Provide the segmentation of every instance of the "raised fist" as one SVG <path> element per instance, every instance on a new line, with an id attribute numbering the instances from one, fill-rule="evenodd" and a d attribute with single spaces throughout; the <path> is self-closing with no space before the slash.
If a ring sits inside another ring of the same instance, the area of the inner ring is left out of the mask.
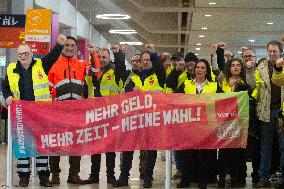
<path id="1" fill-rule="evenodd" d="M 114 53 L 118 53 L 119 51 L 119 45 L 112 44 L 110 50 Z"/>
<path id="2" fill-rule="evenodd" d="M 163 59 L 167 59 L 166 60 L 171 58 L 171 57 L 170 53 L 166 52 L 163 52 L 161 56 Z"/>
<path id="3" fill-rule="evenodd" d="M 217 48 L 217 44 L 212 44 L 210 47 L 211 56 L 212 55 L 216 55 Z"/>
<path id="4" fill-rule="evenodd" d="M 233 57 L 233 53 L 227 50 L 224 51 L 224 56 L 228 58 L 229 59 Z"/>
<path id="5" fill-rule="evenodd" d="M 218 42 L 217 45 L 217 47 L 224 49 L 226 48 L 226 46 L 224 42 Z"/>
<path id="6" fill-rule="evenodd" d="M 249 69 L 253 68 L 254 66 L 254 62 L 252 61 L 247 61 L 246 64 L 246 68 Z"/>
<path id="7" fill-rule="evenodd" d="M 177 62 L 176 69 L 178 71 L 184 71 L 186 64 L 185 66 L 185 61 L 183 60 L 181 60 Z"/>
<path id="8" fill-rule="evenodd" d="M 145 45 L 145 50 L 149 52 L 149 53 L 153 53 L 154 51 L 154 44 L 153 43 L 149 43 Z"/>
<path id="9" fill-rule="evenodd" d="M 125 54 L 128 50 L 128 45 L 126 44 L 124 44 L 120 46 L 120 48 Z"/>
<path id="10" fill-rule="evenodd" d="M 283 58 L 278 58 L 276 61 L 276 68 L 281 68 L 282 67 L 284 62 L 283 63 Z"/>
<path id="11" fill-rule="evenodd" d="M 93 44 L 88 44 L 87 43 L 86 48 L 90 53 L 91 54 L 95 53 L 96 51 L 96 46 Z"/>
<path id="12" fill-rule="evenodd" d="M 64 45 L 67 39 L 65 35 L 61 34 L 59 34 L 57 39 L 57 43 L 60 45 Z"/>

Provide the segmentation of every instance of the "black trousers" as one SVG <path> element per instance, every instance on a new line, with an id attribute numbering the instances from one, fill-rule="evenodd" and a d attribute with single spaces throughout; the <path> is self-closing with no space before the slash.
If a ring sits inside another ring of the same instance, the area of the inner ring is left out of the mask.
<path id="1" fill-rule="evenodd" d="M 250 135 L 248 135 L 247 146 L 246 153 L 248 158 L 251 159 L 252 165 L 252 171 L 251 175 L 252 179 L 252 183 L 256 183 L 259 182 L 260 178 L 258 171 L 260 167 L 260 140 Z"/>
<path id="2" fill-rule="evenodd" d="M 81 156 L 70 156 L 69 159 L 69 166 L 70 164 L 69 171 L 69 176 L 77 176 L 79 174 L 80 170 L 80 164 Z M 58 174 L 62 171 L 61 170 L 59 166 L 60 160 L 60 156 L 50 156 L 49 159 L 50 168 L 50 172 L 53 174 Z"/>
<path id="3" fill-rule="evenodd" d="M 206 183 L 211 182 L 212 176 L 215 177 L 215 183 L 216 181 L 217 174 L 216 170 L 217 154 L 217 150 L 205 149 L 207 150 L 178 150 L 177 152 L 181 162 L 182 167 L 181 172 L 182 173 L 181 182 L 185 182 L 187 183 L 194 182 L 194 180 L 196 180 L 201 184 L 208 184 Z"/>
<path id="4" fill-rule="evenodd" d="M 116 155 L 115 152 L 108 152 L 110 153 L 106 153 L 106 165 L 107 169 L 106 170 L 107 178 L 110 179 L 115 178 L 115 171 L 114 173 L 115 165 L 115 159 Z M 95 154 L 91 156 L 91 172 L 90 177 L 93 179 L 99 179 L 99 175 L 101 162 L 101 154 Z"/>
<path id="5" fill-rule="evenodd" d="M 246 156 L 245 149 L 239 148 L 229 148 L 225 149 L 220 149 L 219 152 L 218 160 L 219 176 L 220 179 L 225 179 L 227 171 L 228 169 L 232 180 L 232 182 L 245 182 L 246 176 Z"/>

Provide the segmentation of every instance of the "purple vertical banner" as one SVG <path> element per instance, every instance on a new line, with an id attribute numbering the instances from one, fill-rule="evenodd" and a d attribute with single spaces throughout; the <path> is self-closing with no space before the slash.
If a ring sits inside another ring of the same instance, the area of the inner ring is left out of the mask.
<path id="1" fill-rule="evenodd" d="M 52 17 L 51 32 L 51 47 L 54 47 L 56 45 L 57 41 L 57 37 L 59 34 L 59 16 L 58 14 L 53 12 Z"/>
<path id="2" fill-rule="evenodd" d="M 77 42 L 77 57 L 79 60 L 83 60 L 88 61 L 89 59 L 89 53 L 87 49 L 86 48 L 86 44 L 88 44 L 88 41 L 84 39 L 78 39 Z"/>

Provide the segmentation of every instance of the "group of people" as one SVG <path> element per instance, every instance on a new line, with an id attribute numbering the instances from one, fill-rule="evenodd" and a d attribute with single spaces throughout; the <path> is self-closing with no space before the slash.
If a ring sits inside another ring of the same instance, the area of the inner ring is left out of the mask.
<path id="1" fill-rule="evenodd" d="M 28 45 L 23 44 L 18 47 L 18 62 L 8 64 L 6 77 L 2 84 L 3 92 L 7 105 L 11 104 L 13 100 L 44 101 L 79 100 L 81 99 L 115 95 L 132 91 L 144 91 L 193 94 L 220 93 L 247 91 L 250 96 L 250 112 L 248 145 L 254 150 L 251 157 L 253 170 L 252 175 L 253 188 L 270 187 L 271 166 L 273 137 L 277 135 L 280 154 L 279 172 L 284 171 L 284 136 L 282 108 L 282 86 L 284 85 L 283 60 L 280 56 L 284 49 L 280 41 L 272 41 L 267 44 L 268 57 L 257 62 L 256 54 L 253 48 L 242 48 L 242 58 L 234 58 L 232 54 L 226 52 L 225 43 L 212 44 L 210 51 L 211 55 L 211 60 L 200 59 L 193 53 L 189 52 L 185 55 L 180 52 L 176 52 L 171 55 L 163 52 L 160 56 L 155 51 L 153 44 L 147 44 L 143 53 L 134 55 L 131 61 L 132 70 L 126 71 L 125 58 L 126 49 L 113 44 L 110 49 L 103 48 L 97 51 L 94 45 L 86 46 L 90 53 L 90 62 L 79 61 L 76 57 L 76 38 L 69 36 L 59 35 L 57 44 L 53 48 L 48 55 L 40 59 L 34 59 L 31 49 Z M 177 169 L 181 174 L 180 181 L 177 185 L 178 188 L 188 188 L 192 182 L 197 182 L 200 189 L 206 189 L 208 183 L 217 182 L 219 188 L 225 188 L 227 172 L 230 174 L 232 189 L 246 186 L 246 166 L 247 154 L 246 149 L 229 149 L 206 149 L 194 150 L 190 149 L 174 151 Z M 106 153 L 106 167 L 107 183 L 115 187 L 128 186 L 128 182 L 133 158 L 133 151 L 122 152 L 119 178 L 115 179 L 115 152 Z M 48 187 L 60 184 L 60 156 L 41 156 L 36 158 L 36 164 L 41 186 Z M 91 158 L 91 172 L 88 180 L 83 180 L 79 177 L 81 156 L 69 156 L 70 167 L 67 183 L 76 184 L 86 184 L 99 183 L 99 178 L 101 158 L 101 154 L 93 154 Z M 157 157 L 157 150 L 140 151 L 140 163 L 139 170 L 144 188 L 151 188 L 153 181 L 153 173 Z M 28 187 L 30 175 L 30 168 L 29 158 L 19 158 L 17 164 L 17 171 L 20 177 L 19 186 Z M 284 174 L 279 181 L 274 188 L 284 188 Z M 110 59 L 110 50 L 114 56 L 114 63 Z M 52 176 L 49 181 L 50 172 Z"/>

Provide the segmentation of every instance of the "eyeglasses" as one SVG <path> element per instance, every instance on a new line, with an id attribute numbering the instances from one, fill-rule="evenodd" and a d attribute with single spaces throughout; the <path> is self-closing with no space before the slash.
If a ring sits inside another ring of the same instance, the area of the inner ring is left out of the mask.
<path id="1" fill-rule="evenodd" d="M 27 56 L 31 53 L 29 52 L 25 52 L 21 53 L 18 53 L 19 58 L 20 57 L 25 56 Z"/>
<path id="2" fill-rule="evenodd" d="M 257 56 L 248 55 L 243 57 L 244 59 L 248 59 L 251 60 L 255 58 Z"/>
<path id="3" fill-rule="evenodd" d="M 138 60 L 132 60 L 131 63 L 139 63 L 140 62 L 139 58 Z"/>

